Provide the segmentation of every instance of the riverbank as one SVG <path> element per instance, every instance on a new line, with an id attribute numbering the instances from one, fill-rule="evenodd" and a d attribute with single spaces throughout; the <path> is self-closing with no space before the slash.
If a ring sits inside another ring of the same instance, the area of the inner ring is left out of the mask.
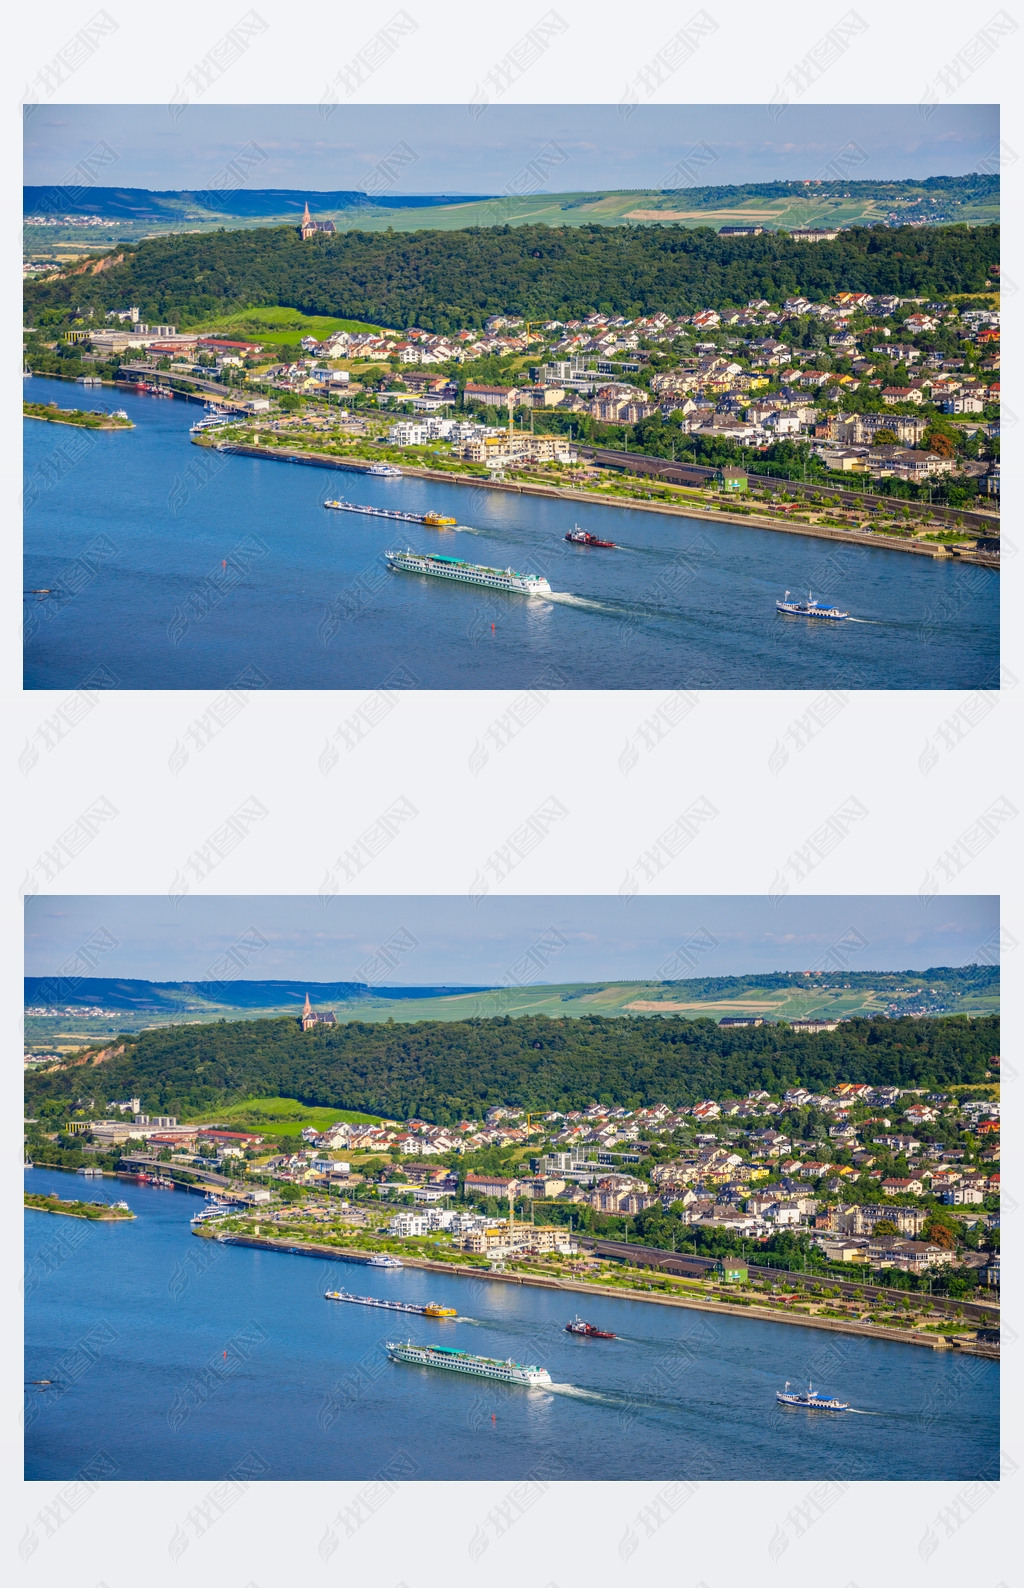
<path id="1" fill-rule="evenodd" d="M 80 1218 L 92 1222 L 117 1222 L 134 1220 L 135 1215 L 130 1209 L 112 1207 L 106 1204 L 90 1203 L 72 1200 L 68 1201 L 38 1193 L 25 1192 L 24 1197 L 25 1209 Z"/>
<path id="2" fill-rule="evenodd" d="M 911 553 L 948 561 L 957 561 L 999 569 L 999 557 L 974 552 L 956 552 L 938 543 L 922 543 L 899 537 L 820 525 L 800 523 L 759 513 L 730 513 L 727 509 L 668 502 L 651 503 L 640 499 L 612 497 L 596 492 L 522 482 L 504 481 L 405 464 L 401 465 L 403 475 L 444 483 L 530 496 L 543 497 L 585 505 L 608 506 L 760 529 L 768 529 L 788 534 Z M 342 459 L 304 450 L 257 446 L 239 442 L 219 444 L 193 437 L 193 444 L 211 447 L 221 453 L 269 459 L 367 474 L 372 465 L 370 460 Z"/>
<path id="3" fill-rule="evenodd" d="M 802 1314 L 751 1304 L 737 1304 L 695 1296 L 654 1294 L 637 1289 L 538 1274 L 512 1273 L 403 1255 L 401 1261 L 405 1267 L 476 1279 L 642 1302 L 800 1326 L 920 1346 L 935 1350 L 957 1349 L 972 1354 L 998 1359 L 998 1348 L 972 1341 L 951 1343 L 945 1336 L 892 1328 L 881 1325 Z M 227 1244 L 365 1264 L 374 1253 L 354 1248 L 342 1250 L 338 1247 L 262 1236 L 221 1235 L 200 1226 L 192 1231 L 193 1235 Z"/>

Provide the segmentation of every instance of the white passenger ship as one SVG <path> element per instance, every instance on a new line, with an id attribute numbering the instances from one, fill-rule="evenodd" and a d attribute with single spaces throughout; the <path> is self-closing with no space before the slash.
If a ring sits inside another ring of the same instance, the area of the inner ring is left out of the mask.
<path id="1" fill-rule="evenodd" d="M 385 1343 L 389 1359 L 445 1369 L 529 1387 L 544 1387 L 552 1382 L 547 1369 L 533 1365 L 518 1364 L 511 1359 L 499 1360 L 443 1346 L 422 1346 L 409 1342 L 390 1342 Z"/>
<path id="2" fill-rule="evenodd" d="M 407 550 L 385 552 L 385 559 L 392 570 L 429 575 L 530 596 L 545 596 L 551 594 L 551 588 L 546 578 L 532 574 L 521 574 L 509 568 L 502 570 L 470 563 L 456 558 Z"/>

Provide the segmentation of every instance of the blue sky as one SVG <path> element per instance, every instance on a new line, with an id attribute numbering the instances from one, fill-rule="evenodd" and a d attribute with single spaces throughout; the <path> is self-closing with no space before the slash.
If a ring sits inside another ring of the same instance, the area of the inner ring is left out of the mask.
<path id="1" fill-rule="evenodd" d="M 405 947 L 390 984 L 504 984 L 509 980 L 558 982 L 811 969 L 839 940 L 846 940 L 849 969 L 919 969 L 993 959 L 992 940 L 998 928 L 998 898 L 988 897 L 855 896 L 784 898 L 776 902 L 764 897 L 633 897 L 626 906 L 616 897 L 487 897 L 478 904 L 462 896 L 334 898 L 326 907 L 317 898 L 276 896 L 185 897 L 173 905 L 166 896 L 34 896 L 26 901 L 26 975 L 52 975 L 95 933 L 113 944 L 98 957 L 92 975 L 167 980 L 206 979 L 217 957 L 254 927 L 267 944 L 250 959 L 246 979 L 351 980 L 366 959 L 397 933 Z M 545 968 L 531 975 L 511 971 L 538 940 L 557 945 Z"/>
<path id="2" fill-rule="evenodd" d="M 924 119 L 916 105 L 792 105 L 775 121 L 764 106 L 639 106 L 625 119 L 616 106 L 489 106 L 474 120 L 465 106 L 335 106 L 327 117 L 319 106 L 257 106 L 191 105 L 174 121 L 165 105 L 43 105 L 33 108 L 25 121 L 25 183 L 33 185 L 62 184 L 78 162 L 102 141 L 116 156 L 99 178 L 104 185 L 168 189 L 222 186 L 224 165 L 253 141 L 264 156 L 248 180 L 249 187 L 361 188 L 377 162 L 400 142 L 408 143 L 417 158 L 402 171 L 400 191 L 408 193 L 500 193 L 551 139 L 566 156 L 544 185 L 548 191 L 659 187 L 815 178 L 851 143 L 858 152 L 842 169 L 856 178 L 912 178 L 992 169 L 999 132 L 997 106 L 939 105 Z M 699 144 L 714 152 L 695 177 L 681 180 L 672 170 Z"/>

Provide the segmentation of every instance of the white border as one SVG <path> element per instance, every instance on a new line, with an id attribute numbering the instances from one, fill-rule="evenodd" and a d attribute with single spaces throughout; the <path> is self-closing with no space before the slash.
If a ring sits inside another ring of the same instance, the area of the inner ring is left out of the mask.
<path id="1" fill-rule="evenodd" d="M 557 696 L 529 731 L 475 778 L 467 765 L 474 743 L 513 696 L 458 694 L 409 698 L 327 779 L 316 768 L 323 738 L 360 700 L 330 694 L 264 697 L 177 779 L 166 768 L 174 741 L 208 695 L 112 695 L 25 780 L 13 773 L 16 805 L 6 889 L 8 1052 L 18 1051 L 18 885 L 91 800 L 105 794 L 120 811 L 52 885 L 61 891 L 162 891 L 194 848 L 249 794 L 261 798 L 269 813 L 205 884 L 225 892 L 317 891 L 326 868 L 401 794 L 422 813 L 355 878 L 360 891 L 458 891 L 552 793 L 569 813 L 501 886 L 519 891 L 615 892 L 635 859 L 701 794 L 721 812 L 649 884 L 667 892 L 771 890 L 774 873 L 851 793 L 870 811 L 800 886 L 815 891 L 917 891 L 942 854 L 1000 797 L 1020 795 L 1009 751 L 1019 727 L 1019 694 L 1009 690 L 995 712 L 925 777 L 916 765 L 925 741 L 962 703 L 962 696 L 870 695 L 853 698 L 834 724 L 774 778 L 767 759 L 809 697 L 786 693 L 711 695 L 625 778 L 616 760 L 652 702 L 632 694 Z M 897 1580 L 908 1588 L 969 1578 L 987 1587 L 1008 1576 L 1007 1537 L 1019 1472 L 992 1495 L 946 1484 L 862 1486 L 838 1495 L 803 1535 L 788 1520 L 812 1485 L 709 1485 L 660 1526 L 637 1519 L 663 1488 L 654 1473 L 643 1484 L 563 1486 L 544 1497 L 474 1563 L 467 1543 L 509 1486 L 404 1487 L 323 1566 L 316 1550 L 327 1520 L 359 1485 L 293 1485 L 249 1494 L 173 1565 L 167 1548 L 175 1527 L 209 1485 L 107 1485 L 26 1559 L 23 1574 L 31 1583 L 174 1583 L 198 1574 L 237 1586 L 358 1574 L 389 1584 L 535 1583 L 618 1582 L 654 1573 L 710 1588 L 775 1577 L 796 1587 Z M 810 85 L 803 102 L 916 101 L 955 60 L 964 79 L 952 100 L 1003 101 L 1005 142 L 1023 150 L 1019 118 L 1020 30 L 990 53 L 976 42 L 990 16 L 943 1 L 921 9 L 856 4 L 869 30 Z M 658 3 L 631 12 L 602 0 L 557 0 L 570 31 L 508 90 L 509 102 L 618 102 L 637 73 L 698 9 Z M 709 5 L 720 31 L 653 96 L 660 101 L 763 102 L 845 12 L 806 3 L 772 6 Z M 52 99 L 167 102 L 183 75 L 246 10 L 244 4 L 147 9 L 110 0 L 119 28 Z M 410 1 L 419 25 L 364 92 L 376 101 L 468 102 L 476 83 L 534 22 L 534 13 Z M 317 100 L 326 63 L 342 64 L 399 8 L 391 3 L 350 11 L 258 0 L 271 30 L 216 85 L 222 102 Z M 18 15 L 21 38 L 5 58 L 12 153 L 4 168 L 13 246 L 19 180 L 15 104 L 38 70 L 90 19 L 91 5 L 59 3 Z M 1022 936 L 1018 823 L 1008 824 L 947 887 L 1003 892 L 1006 924 Z M 3 636 L 15 756 L 47 710 L 45 698 L 19 696 L 18 619 Z M 20 1485 L 20 1452 L 11 1441 L 6 1465 L 13 1503 L 10 1545 L 57 1485 Z M 1020 183 L 1011 163 L 1004 207 L 1009 275 L 1015 275 Z M 1004 662 L 1022 678 L 1019 623 L 1006 624 Z M 17 458 L 8 450 L 9 523 L 17 524 Z M 1007 1420 L 1004 1445 L 1011 1460 L 1024 1460 L 1017 1427 Z M 1017 347 L 1017 301 L 1007 293 L 1005 336 Z M 1008 977 L 1007 1016 L 1019 1031 L 1016 987 Z M 1006 1351 L 1007 1383 L 1019 1383 L 1016 1345 Z M 632 1527 L 642 1544 L 627 1560 L 618 1547 Z M 775 1563 L 768 1547 L 781 1528 L 791 1542 Z M 1006 394 L 1008 410 L 1022 411 L 1015 377 Z M 14 1197 L 16 1148 L 4 1158 Z M 1016 1087 L 1007 1086 L 1008 1116 L 1016 1120 Z M 12 398 L 6 446 L 18 431 Z"/>

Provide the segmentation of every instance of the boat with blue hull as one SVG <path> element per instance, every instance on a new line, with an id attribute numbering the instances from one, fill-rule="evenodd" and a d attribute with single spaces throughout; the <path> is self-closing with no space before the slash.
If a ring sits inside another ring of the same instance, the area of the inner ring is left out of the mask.
<path id="1" fill-rule="evenodd" d="M 806 1409 L 836 1411 L 849 1411 L 849 1404 L 834 1398 L 822 1396 L 819 1392 L 815 1391 L 809 1382 L 807 1392 L 791 1392 L 787 1380 L 784 1390 L 776 1392 L 778 1403 L 789 1406 Z"/>
<path id="2" fill-rule="evenodd" d="M 842 621 L 849 618 L 849 613 L 834 606 L 826 607 L 815 601 L 810 590 L 806 601 L 789 601 L 790 593 L 787 589 L 783 600 L 775 602 L 777 611 L 786 615 L 800 616 L 835 621 Z"/>

